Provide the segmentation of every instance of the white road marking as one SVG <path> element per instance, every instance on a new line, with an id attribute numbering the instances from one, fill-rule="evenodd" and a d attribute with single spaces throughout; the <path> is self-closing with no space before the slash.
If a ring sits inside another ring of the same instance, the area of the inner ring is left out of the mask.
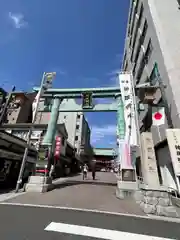
<path id="1" fill-rule="evenodd" d="M 105 211 L 94 209 L 74 208 L 72 207 L 54 206 L 52 205 L 46 205 L 30 204 L 16 203 L 4 202 L 0 202 L 0 205 L 6 205 L 23 207 L 27 207 L 42 208 L 52 209 L 67 210 L 74 211 L 85 212 L 101 214 L 111 215 L 118 216 L 133 217 L 139 219 L 157 220 L 162 221 L 178 223 L 180 223 L 180 219 L 178 218 L 165 217 L 153 215 L 149 215 L 143 216 L 145 215 L 139 215 L 114 212 Z"/>
<path id="2" fill-rule="evenodd" d="M 113 240 L 121 240 L 119 239 L 128 240 L 132 239 L 137 240 L 170 240 L 170 239 L 151 236 L 139 234 L 132 233 L 106 229 L 96 228 L 84 226 L 77 225 L 73 225 L 61 223 L 52 222 L 43 230 L 47 231 L 51 231 L 56 232 L 69 234 L 76 235 L 91 237 L 102 239 Z"/>

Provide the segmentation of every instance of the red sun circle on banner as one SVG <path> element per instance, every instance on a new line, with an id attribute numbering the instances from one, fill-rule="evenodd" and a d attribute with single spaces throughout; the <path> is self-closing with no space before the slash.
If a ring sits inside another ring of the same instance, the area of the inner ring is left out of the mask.
<path id="1" fill-rule="evenodd" d="M 163 116 L 160 112 L 156 112 L 154 115 L 154 117 L 156 120 L 160 120 Z"/>

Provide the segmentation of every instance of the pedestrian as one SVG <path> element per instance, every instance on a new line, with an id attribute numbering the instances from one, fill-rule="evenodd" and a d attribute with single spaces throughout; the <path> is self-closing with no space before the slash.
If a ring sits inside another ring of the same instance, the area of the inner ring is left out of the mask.
<path id="1" fill-rule="evenodd" d="M 93 180 L 95 180 L 96 170 L 94 165 L 92 168 L 92 176 Z"/>
<path id="2" fill-rule="evenodd" d="M 88 167 L 86 163 L 83 167 L 83 181 L 86 177 L 87 178 Z"/>

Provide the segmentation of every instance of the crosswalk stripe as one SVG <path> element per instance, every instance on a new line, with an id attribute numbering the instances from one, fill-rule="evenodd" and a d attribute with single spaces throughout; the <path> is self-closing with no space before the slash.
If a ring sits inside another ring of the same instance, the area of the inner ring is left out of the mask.
<path id="1" fill-rule="evenodd" d="M 91 227 L 76 225 L 74 225 L 62 223 L 51 222 L 44 230 L 47 231 L 51 231 L 56 232 L 69 234 L 76 235 L 91 237 L 102 239 L 115 240 L 123 239 L 124 240 L 129 240 L 133 238 L 135 240 L 171 240 L 168 238 L 164 238 L 152 236 L 145 235 L 132 233 L 119 231 L 113 230 L 104 229 Z"/>

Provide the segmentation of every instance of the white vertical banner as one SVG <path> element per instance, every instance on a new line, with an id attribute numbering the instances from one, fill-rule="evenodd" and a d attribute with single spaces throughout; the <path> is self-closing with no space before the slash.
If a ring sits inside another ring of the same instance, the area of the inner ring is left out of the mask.
<path id="1" fill-rule="evenodd" d="M 132 77 L 130 73 L 120 73 L 119 76 L 119 81 L 122 99 L 124 107 L 125 130 L 125 136 L 124 143 L 121 143 L 120 152 L 121 150 L 121 168 L 124 169 L 133 169 L 134 167 L 131 154 L 131 146 L 137 146 L 138 144 L 137 133 L 135 115 L 135 106 L 132 86 Z"/>
<path id="2" fill-rule="evenodd" d="M 126 129 L 125 138 L 125 142 L 130 144 L 132 146 L 137 146 L 138 144 L 137 133 L 135 115 L 135 105 L 132 87 L 132 81 L 133 81 L 132 77 L 130 73 L 123 73 L 119 74 L 119 81 L 121 92 L 122 99 L 124 106 L 124 114 Z"/>

